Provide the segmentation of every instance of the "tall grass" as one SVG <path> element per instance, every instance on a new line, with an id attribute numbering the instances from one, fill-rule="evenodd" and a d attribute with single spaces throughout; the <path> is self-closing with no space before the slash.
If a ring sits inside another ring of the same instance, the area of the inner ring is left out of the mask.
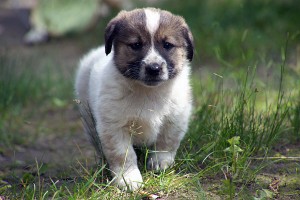
<path id="1" fill-rule="evenodd" d="M 289 111 L 289 95 L 285 93 L 283 85 L 286 65 L 285 60 L 284 56 L 281 64 L 272 66 L 275 67 L 279 66 L 280 74 L 279 85 L 277 89 L 276 99 L 269 103 L 270 98 L 256 83 L 259 79 L 256 78 L 256 67 L 250 68 L 240 77 L 236 81 L 237 85 L 225 86 L 223 82 L 226 77 L 215 73 L 205 80 L 194 79 L 193 85 L 195 89 L 196 107 L 187 138 L 183 144 L 181 149 L 182 155 L 178 157 L 183 165 L 178 168 L 184 169 L 190 172 L 196 172 L 202 177 L 211 174 L 218 174 L 225 179 L 223 183 L 224 189 L 222 190 L 225 195 L 229 195 L 228 199 L 233 199 L 237 191 L 235 184 L 243 185 L 255 178 L 255 173 L 258 173 L 261 166 L 256 166 L 256 170 L 252 171 L 249 167 L 252 159 L 259 155 L 268 155 L 274 144 L 281 137 L 285 130 L 291 128 L 287 122 L 287 118 Z M 264 96 L 265 98 L 265 107 L 259 106 Z"/>
<path id="2" fill-rule="evenodd" d="M 0 98 L 0 110 L 4 113 L 4 111 L 14 106 L 21 106 L 38 97 L 39 91 L 37 84 L 46 81 L 46 80 L 41 79 L 40 82 L 36 79 L 33 79 L 34 74 L 36 71 L 29 67 L 28 68 L 28 63 L 24 62 L 17 58 L 15 59 L 11 59 L 4 55 L 0 54 L 0 79 L 1 83 Z"/>
<path id="3" fill-rule="evenodd" d="M 219 159 L 225 156 L 224 150 L 229 146 L 228 139 L 239 135 L 241 145 L 244 150 L 244 154 L 249 155 L 262 150 L 271 148 L 273 143 L 280 135 L 284 119 L 285 121 L 288 110 L 287 100 L 281 89 L 278 89 L 278 99 L 275 105 L 269 105 L 263 110 L 257 108 L 257 96 L 266 95 L 255 86 L 253 77 L 249 77 L 249 71 L 245 73 L 244 81 L 240 83 L 237 90 L 225 90 L 222 85 L 219 90 L 219 94 L 212 94 L 205 96 L 198 94 L 198 101 L 203 102 L 197 107 L 189 129 L 188 142 L 194 143 L 188 145 L 195 149 L 200 149 L 195 156 L 193 149 L 193 157 L 197 157 L 201 161 L 209 155 L 210 160 L 219 162 Z M 206 84 L 197 82 L 193 86 L 204 88 L 201 84 Z M 218 76 L 221 80 L 225 78 Z M 214 89 L 218 92 L 218 87 Z"/>
<path id="4" fill-rule="evenodd" d="M 39 65 L 34 58 L 28 58 L 20 57 L 17 55 L 9 55 L 8 53 L 1 51 L 0 54 L 0 107 L 0 145 L 10 145 L 13 140 L 18 143 L 23 141 L 20 140 L 23 130 L 19 128 L 22 127 L 27 119 L 22 119 L 24 111 L 27 108 L 27 115 L 35 112 L 43 106 L 61 106 L 66 105 L 68 101 L 71 101 L 73 94 L 72 77 L 66 79 L 66 74 L 62 73 L 64 66 L 58 66 L 53 62 L 46 62 Z"/>
<path id="5" fill-rule="evenodd" d="M 0 111 L 4 111 L 13 107 L 23 106 L 30 104 L 45 102 L 50 99 L 56 97 L 64 99 L 72 97 L 73 93 L 72 86 L 72 77 L 70 76 L 73 72 L 69 72 L 69 79 L 66 79 L 66 76 L 63 71 L 64 66 L 57 66 L 54 62 L 50 62 L 41 64 L 37 64 L 34 58 L 21 58 L 17 56 L 12 57 L 5 53 L 1 52 L 0 55 L 0 82 L 1 86 L 0 95 Z"/>

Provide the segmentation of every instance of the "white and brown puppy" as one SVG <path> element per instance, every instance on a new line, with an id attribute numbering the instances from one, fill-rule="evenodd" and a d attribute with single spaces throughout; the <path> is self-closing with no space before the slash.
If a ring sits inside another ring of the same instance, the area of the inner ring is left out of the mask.
<path id="1" fill-rule="evenodd" d="M 146 8 L 129 11 L 123 11 L 110 21 L 105 31 L 105 45 L 93 50 L 81 60 L 76 79 L 76 93 L 80 101 L 89 104 L 96 122 L 96 128 L 102 144 L 102 148 L 117 185 L 133 190 L 139 188 L 143 183 L 142 177 L 137 165 L 137 158 L 132 145 L 146 145 L 154 150 L 149 157 L 147 165 L 150 169 L 158 170 L 168 168 L 174 161 L 174 157 L 182 139 L 186 132 L 191 111 L 191 90 L 189 82 L 190 68 L 189 64 L 193 57 L 193 39 L 190 30 L 182 17 L 174 15 L 169 12 L 152 8 Z"/>

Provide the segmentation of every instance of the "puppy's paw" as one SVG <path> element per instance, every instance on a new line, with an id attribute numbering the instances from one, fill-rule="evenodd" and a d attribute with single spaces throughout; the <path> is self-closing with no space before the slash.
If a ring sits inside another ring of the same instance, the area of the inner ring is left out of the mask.
<path id="1" fill-rule="evenodd" d="M 174 161 L 174 155 L 172 153 L 168 152 L 155 152 L 157 153 L 153 153 L 149 158 L 147 163 L 147 167 L 148 169 L 157 171 L 164 170 L 168 168 L 173 165 Z"/>
<path id="2" fill-rule="evenodd" d="M 131 190 L 129 191 L 134 191 L 142 187 L 143 183 L 142 175 L 141 174 L 138 168 L 133 168 L 135 169 L 128 169 L 125 173 L 121 174 L 116 178 L 115 183 L 120 189 Z"/>

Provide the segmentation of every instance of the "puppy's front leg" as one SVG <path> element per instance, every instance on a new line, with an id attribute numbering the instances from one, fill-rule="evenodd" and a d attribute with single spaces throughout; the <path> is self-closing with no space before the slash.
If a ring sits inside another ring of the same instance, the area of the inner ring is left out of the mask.
<path id="1" fill-rule="evenodd" d="M 119 187 L 124 189 L 135 190 L 141 187 L 143 180 L 140 172 L 137 165 L 137 158 L 134 150 L 132 146 L 131 137 L 129 133 L 121 129 L 112 128 L 110 129 L 102 130 L 100 137 L 101 142 L 104 154 L 107 160 L 115 182 Z"/>
<path id="2" fill-rule="evenodd" d="M 180 143 L 186 132 L 188 124 L 188 115 L 186 118 L 168 119 L 165 122 L 154 146 L 154 151 L 150 155 L 147 165 L 148 169 L 155 170 L 164 170 L 172 165 L 174 161 L 178 147 L 179 149 Z M 176 119 L 181 119 L 180 121 Z"/>

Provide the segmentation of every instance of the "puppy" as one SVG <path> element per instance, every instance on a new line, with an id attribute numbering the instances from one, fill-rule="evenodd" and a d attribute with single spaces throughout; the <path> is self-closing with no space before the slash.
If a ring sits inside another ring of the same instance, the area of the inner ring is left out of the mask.
<path id="1" fill-rule="evenodd" d="M 167 11 L 153 8 L 147 8 L 130 11 L 121 11 L 115 18 L 110 21 L 105 30 L 105 45 L 91 51 L 81 60 L 76 79 L 75 88 L 77 97 L 82 102 L 89 105 L 93 116 L 96 122 L 96 129 L 102 145 L 102 149 L 108 163 L 116 184 L 120 187 L 136 191 L 142 184 L 143 180 L 137 165 L 137 158 L 133 146 L 139 146 L 146 145 L 152 149 L 147 162 L 147 168 L 155 170 L 163 170 L 173 164 L 177 149 L 188 128 L 189 117 L 191 112 L 192 97 L 189 81 L 190 68 L 189 64 L 193 57 L 193 38 L 189 28 L 182 17 L 174 15 Z"/>

